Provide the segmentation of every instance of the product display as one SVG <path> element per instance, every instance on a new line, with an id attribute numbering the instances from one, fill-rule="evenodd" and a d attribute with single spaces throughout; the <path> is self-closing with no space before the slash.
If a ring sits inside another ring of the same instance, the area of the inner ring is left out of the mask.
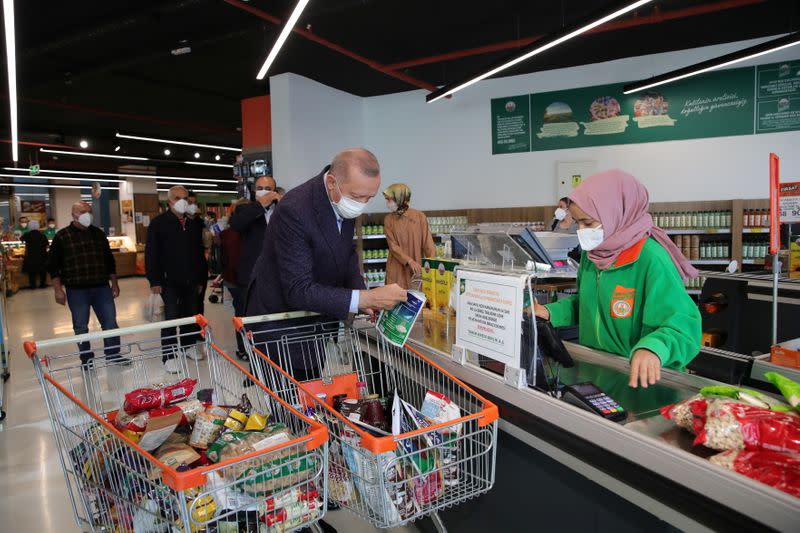
<path id="1" fill-rule="evenodd" d="M 725 210 L 717 210 L 715 211 L 707 211 L 695 212 L 691 211 L 679 212 L 656 212 L 651 214 L 655 225 L 667 230 L 672 229 L 713 229 L 730 228 L 732 221 L 732 212 Z"/>
<path id="2" fill-rule="evenodd" d="M 709 459 L 712 463 L 734 471 L 760 482 L 800 498 L 800 455 L 761 450 L 753 451 L 727 450 Z"/>

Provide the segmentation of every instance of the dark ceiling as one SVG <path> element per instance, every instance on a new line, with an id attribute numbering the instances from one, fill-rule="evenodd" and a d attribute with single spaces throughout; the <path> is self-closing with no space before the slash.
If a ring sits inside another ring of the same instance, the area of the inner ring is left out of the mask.
<path id="1" fill-rule="evenodd" d="M 89 138 L 95 151 L 110 152 L 115 131 L 238 146 L 241 142 L 240 99 L 269 93 L 268 83 L 255 81 L 256 72 L 281 28 L 242 8 L 253 8 L 284 19 L 296 2 L 276 0 L 204 0 L 158 1 L 86 0 L 74 2 L 16 1 L 20 134 L 22 140 L 76 146 L 78 138 Z M 581 0 L 468 2 L 451 0 L 312 0 L 298 25 L 349 50 L 385 65 L 549 33 L 607 6 L 611 0 Z M 663 0 L 622 21 L 636 20 L 632 27 L 587 35 L 504 74 L 509 75 L 782 33 L 800 29 L 800 0 Z M 366 96 L 409 90 L 417 87 L 293 33 L 269 74 L 293 72 L 351 93 Z M 515 51 L 511 48 L 502 51 L 416 65 L 398 70 L 427 87 L 454 81 Z M 154 153 L 163 146 L 129 143 L 123 146 L 130 153 Z M 69 162 L 82 169 L 116 166 L 114 161 Z M 8 139 L 8 110 L 1 110 L 3 139 Z M 191 53 L 174 57 L 170 50 L 190 45 Z M 21 162 L 26 164 L 33 147 L 23 147 Z M 10 150 L 0 147 L 0 159 L 10 160 Z M 189 151 L 172 154 L 175 159 L 189 158 Z M 3 67 L 1 87 L 7 87 Z M 650 18 L 662 14 L 666 20 Z"/>

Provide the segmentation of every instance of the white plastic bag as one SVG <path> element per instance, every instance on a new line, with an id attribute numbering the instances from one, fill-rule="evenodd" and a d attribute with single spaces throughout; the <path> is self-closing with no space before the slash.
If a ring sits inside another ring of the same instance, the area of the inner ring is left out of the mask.
<path id="1" fill-rule="evenodd" d="M 144 309 L 144 319 L 150 322 L 157 322 L 163 320 L 164 316 L 164 304 L 160 294 L 151 293 L 149 296 Z"/>

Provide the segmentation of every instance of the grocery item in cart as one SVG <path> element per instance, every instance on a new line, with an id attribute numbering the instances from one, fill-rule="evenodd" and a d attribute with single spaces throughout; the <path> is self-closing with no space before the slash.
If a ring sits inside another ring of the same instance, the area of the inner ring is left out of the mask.
<path id="1" fill-rule="evenodd" d="M 150 416 L 144 431 L 138 441 L 138 445 L 148 451 L 153 451 L 164 443 L 176 429 L 180 423 L 183 417 L 183 413 L 179 410 L 159 416 Z"/>
<path id="2" fill-rule="evenodd" d="M 166 442 L 159 447 L 153 455 L 166 465 L 172 468 L 177 469 L 183 465 L 188 466 L 198 461 L 201 457 L 193 448 L 186 443 L 180 442 Z"/>
<path id="3" fill-rule="evenodd" d="M 708 459 L 713 463 L 722 466 L 794 496 L 800 498 L 800 455 L 763 450 L 753 451 L 728 450 Z"/>
<path id="4" fill-rule="evenodd" d="M 192 433 L 188 444 L 196 448 L 206 449 L 210 443 L 216 440 L 223 428 L 224 422 L 228 415 L 214 412 L 207 410 L 197 415 Z"/>
<path id="5" fill-rule="evenodd" d="M 800 416 L 793 413 L 784 413 L 737 403 L 724 402 L 718 399 L 713 399 L 707 402 L 705 425 L 697 433 L 694 444 L 702 444 L 715 450 L 765 450 L 800 453 Z M 695 402 L 692 407 L 694 411 L 702 408 L 701 402 Z"/>
<path id="6" fill-rule="evenodd" d="M 459 484 L 459 448 L 458 439 L 462 430 L 462 424 L 455 424 L 445 430 L 438 430 L 444 441 L 441 449 L 442 454 L 444 484 L 448 486 L 453 486 Z M 435 424 L 444 423 L 459 419 L 461 415 L 461 409 L 445 395 L 428 390 L 420 410 L 423 414 Z"/>
<path id="7" fill-rule="evenodd" d="M 198 380 L 187 378 L 173 384 L 156 388 L 140 388 L 126 394 L 123 408 L 127 414 L 135 414 L 139 412 L 161 407 L 186 399 L 191 395 Z"/>
<path id="8" fill-rule="evenodd" d="M 236 488 L 254 496 L 263 495 L 308 480 L 314 473 L 315 466 L 304 456 L 300 457 L 289 450 L 285 449 L 276 452 L 261 460 L 253 462 L 248 461 L 229 466 L 226 472 L 226 478 L 229 476 L 237 481 Z M 268 426 L 264 432 L 238 432 L 230 431 L 221 435 L 217 441 L 210 445 L 207 453 L 209 460 L 215 463 L 224 461 L 257 451 L 263 450 L 289 442 L 294 438 L 285 425 L 277 423 Z"/>

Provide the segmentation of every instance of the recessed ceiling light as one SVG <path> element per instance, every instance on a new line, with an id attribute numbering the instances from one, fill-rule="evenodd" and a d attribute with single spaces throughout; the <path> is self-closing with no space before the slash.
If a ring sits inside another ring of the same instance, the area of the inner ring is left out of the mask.
<path id="1" fill-rule="evenodd" d="M 117 152 L 121 150 L 121 145 L 116 145 L 114 149 L 115 152 Z"/>
<path id="2" fill-rule="evenodd" d="M 169 156 L 171 155 L 171 150 L 168 148 L 167 148 L 163 150 L 164 155 Z"/>
<path id="3" fill-rule="evenodd" d="M 200 158 L 200 154 L 199 152 L 195 152 L 194 155 L 195 159 L 199 159 Z"/>
<path id="4" fill-rule="evenodd" d="M 216 161 L 220 161 L 221 157 L 220 155 L 215 155 L 215 159 Z"/>
<path id="5" fill-rule="evenodd" d="M 80 148 L 85 149 L 87 149 L 89 146 L 88 140 L 82 139 L 79 144 Z"/>

